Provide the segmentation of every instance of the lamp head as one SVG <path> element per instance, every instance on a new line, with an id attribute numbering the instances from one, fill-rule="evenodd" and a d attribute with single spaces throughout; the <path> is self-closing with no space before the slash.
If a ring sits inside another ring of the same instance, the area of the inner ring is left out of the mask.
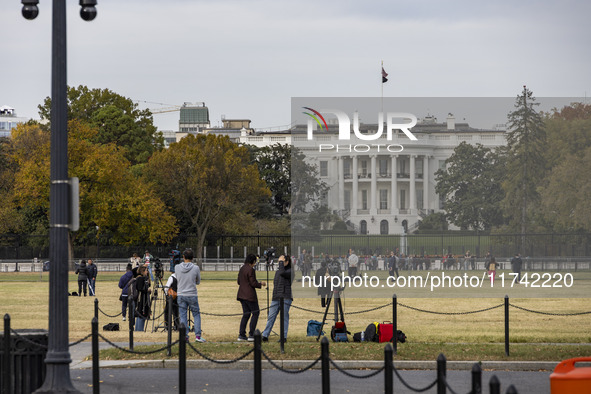
<path id="1" fill-rule="evenodd" d="M 38 4 L 38 0 L 22 0 L 21 3 L 23 4 L 22 13 L 23 17 L 28 20 L 32 20 L 36 18 L 39 14 L 39 10 L 37 4 Z"/>
<path id="2" fill-rule="evenodd" d="M 96 6 L 97 2 L 96 0 L 80 0 L 78 4 L 82 7 L 80 11 L 80 15 L 82 19 L 86 21 L 90 21 L 94 20 L 97 14 Z"/>

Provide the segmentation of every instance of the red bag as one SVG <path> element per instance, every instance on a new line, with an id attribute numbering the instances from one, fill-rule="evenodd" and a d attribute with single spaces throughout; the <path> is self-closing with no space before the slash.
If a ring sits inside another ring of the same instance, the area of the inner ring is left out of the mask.
<path id="1" fill-rule="evenodd" d="M 391 342 L 393 337 L 393 324 L 389 322 L 385 322 L 383 323 L 378 325 L 379 341 L 380 343 L 387 342 Z"/>

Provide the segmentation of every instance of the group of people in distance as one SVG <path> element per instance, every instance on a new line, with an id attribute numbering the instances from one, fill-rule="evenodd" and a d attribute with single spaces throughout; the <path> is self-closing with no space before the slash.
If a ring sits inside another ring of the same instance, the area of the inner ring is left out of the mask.
<path id="1" fill-rule="evenodd" d="M 95 287 L 98 270 L 96 266 L 91 259 L 86 260 L 82 260 L 76 268 L 75 272 L 78 276 L 78 296 L 82 296 L 82 293 L 86 298 L 87 294 L 87 288 L 88 292 L 91 296 L 96 296 L 96 287 Z"/>

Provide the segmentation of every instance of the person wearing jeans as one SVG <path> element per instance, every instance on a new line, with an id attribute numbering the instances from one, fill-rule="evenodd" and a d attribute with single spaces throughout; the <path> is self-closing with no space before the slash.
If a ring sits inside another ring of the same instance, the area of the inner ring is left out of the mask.
<path id="1" fill-rule="evenodd" d="M 250 254 L 246 257 L 244 264 L 239 271 L 237 281 L 239 288 L 237 294 L 237 300 L 240 301 L 243 311 L 242 319 L 240 323 L 238 341 L 254 341 L 254 332 L 256 329 L 260 311 L 256 289 L 266 285 L 266 282 L 259 282 L 256 277 L 255 267 L 257 260 L 256 255 Z M 246 335 L 246 328 L 250 318 L 250 324 L 248 338 Z"/>
<path id="2" fill-rule="evenodd" d="M 195 342 L 206 342 L 201 335 L 201 322 L 197 291 L 196 286 L 200 284 L 201 277 L 199 267 L 193 264 L 193 253 L 192 249 L 186 249 L 183 253 L 183 263 L 177 265 L 175 271 L 177 278 L 177 297 L 181 324 L 188 330 L 187 310 L 190 310 L 193 316 L 194 322 Z M 185 339 L 189 340 L 188 331 Z"/>
<path id="3" fill-rule="evenodd" d="M 292 271 L 291 261 L 289 256 L 281 255 L 278 260 L 279 267 L 277 272 L 275 273 L 273 295 L 272 302 L 270 306 L 266 326 L 262 334 L 262 340 L 267 341 L 279 312 L 280 302 L 280 298 L 284 298 L 284 338 L 287 338 L 289 322 L 289 311 L 293 299 L 292 292 L 292 283 L 294 278 Z"/>

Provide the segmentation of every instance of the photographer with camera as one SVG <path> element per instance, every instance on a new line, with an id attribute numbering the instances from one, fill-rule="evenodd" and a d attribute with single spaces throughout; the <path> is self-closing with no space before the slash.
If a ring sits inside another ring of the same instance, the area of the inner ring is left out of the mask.
<path id="1" fill-rule="evenodd" d="M 189 328 L 187 316 L 188 309 L 190 309 L 193 316 L 194 322 L 195 341 L 201 343 L 206 342 L 201 335 L 201 319 L 196 286 L 200 284 L 201 278 L 199 266 L 193 264 L 194 253 L 192 249 L 188 248 L 183 253 L 183 262 L 176 267 L 175 271 L 178 283 L 177 298 L 179 307 L 180 321 L 187 329 L 187 333 Z M 189 339 L 188 333 L 186 337 L 188 343 Z"/>
<path id="2" fill-rule="evenodd" d="M 151 280 L 154 281 L 154 276 L 153 276 L 151 264 L 150 264 L 153 259 L 153 256 L 148 252 L 150 251 L 146 250 L 142 259 L 142 264 L 146 266 L 150 276 Z"/>
<path id="3" fill-rule="evenodd" d="M 259 282 L 256 278 L 255 266 L 257 262 L 257 257 L 253 254 L 249 254 L 246 258 L 244 264 L 239 271 L 237 281 L 239 287 L 236 300 L 240 301 L 243 311 L 239 329 L 238 341 L 254 341 L 254 334 L 260 313 L 256 289 L 266 286 L 266 282 Z M 246 338 L 246 327 L 250 318 L 249 334 Z"/>
<path id="4" fill-rule="evenodd" d="M 274 281 L 273 296 L 271 305 L 269 311 L 266 326 L 262 334 L 262 341 L 267 342 L 279 311 L 280 302 L 280 298 L 284 298 L 284 337 L 286 341 L 288 331 L 289 319 L 289 311 L 293 299 L 292 290 L 292 285 L 294 278 L 290 257 L 285 255 L 281 255 L 278 260 L 279 267 L 275 274 Z"/>

